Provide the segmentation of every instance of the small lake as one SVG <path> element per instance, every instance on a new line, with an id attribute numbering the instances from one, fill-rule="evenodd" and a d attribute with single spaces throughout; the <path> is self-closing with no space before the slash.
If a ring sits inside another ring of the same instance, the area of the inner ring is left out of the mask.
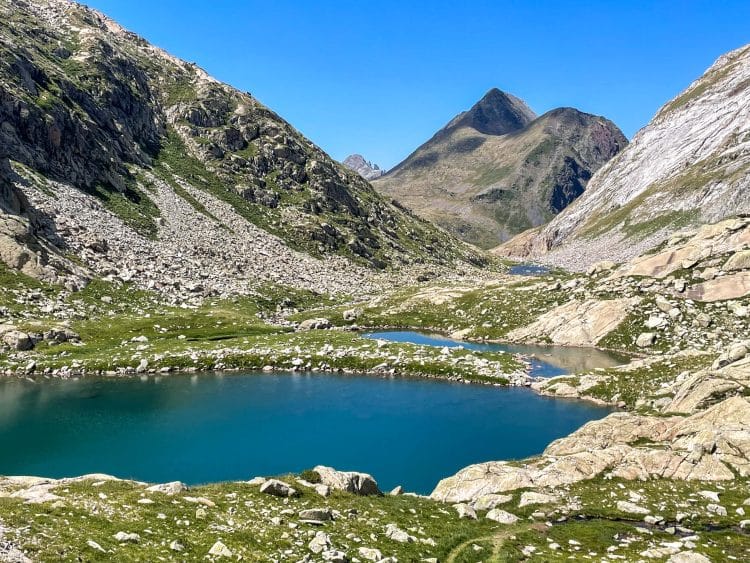
<path id="1" fill-rule="evenodd" d="M 176 375 L 168 377 L 29 381 L 8 379 L 0 383 L 0 474 L 60 477 L 96 472 L 154 482 L 180 480 L 193 484 L 296 472 L 320 464 L 372 473 L 384 490 L 400 484 L 412 491 L 429 494 L 439 480 L 472 463 L 490 460 L 521 458 L 540 453 L 552 440 L 566 435 L 588 421 L 606 416 L 612 410 L 581 402 L 550 399 L 520 388 L 499 388 L 429 380 L 332 375 L 250 373 L 242 375 Z"/>
<path id="2" fill-rule="evenodd" d="M 509 272 L 511 275 L 534 276 L 540 276 L 551 272 L 548 266 L 533 264 L 516 264 L 510 267 Z"/>
<path id="3" fill-rule="evenodd" d="M 539 377 L 550 377 L 600 368 L 605 368 L 630 362 L 626 355 L 590 348 L 514 344 L 480 343 L 456 340 L 441 336 L 426 334 L 414 331 L 385 331 L 364 334 L 365 337 L 398 342 L 404 342 L 422 345 L 445 347 L 462 347 L 470 350 L 483 351 L 504 351 L 517 354 L 522 354 L 531 357 L 531 375 Z"/>

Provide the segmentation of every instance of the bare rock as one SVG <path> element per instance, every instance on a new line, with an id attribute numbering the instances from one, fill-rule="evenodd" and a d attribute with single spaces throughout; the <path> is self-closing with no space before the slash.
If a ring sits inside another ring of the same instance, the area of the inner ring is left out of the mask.
<path id="1" fill-rule="evenodd" d="M 359 472 L 354 472 L 338 471 L 332 468 L 324 466 L 316 466 L 313 470 L 320 476 L 321 484 L 326 485 L 334 489 L 346 491 L 358 495 L 378 495 L 382 494 L 378 487 L 377 483 L 371 475 Z"/>

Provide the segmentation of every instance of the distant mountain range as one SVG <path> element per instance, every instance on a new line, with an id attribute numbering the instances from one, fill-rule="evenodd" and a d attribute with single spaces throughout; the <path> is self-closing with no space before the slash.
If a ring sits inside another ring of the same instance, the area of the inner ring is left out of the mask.
<path id="1" fill-rule="evenodd" d="M 592 174 L 627 145 L 627 139 L 611 121 L 570 108 L 555 109 L 538 117 L 521 99 L 493 88 L 469 110 L 459 114 L 401 163 L 372 183 L 378 191 L 396 199 L 421 216 L 433 221 L 465 240 L 483 247 L 491 247 L 528 228 L 544 224 L 582 194 Z"/>
<path id="2" fill-rule="evenodd" d="M 372 180 L 381 176 L 385 173 L 378 165 L 366 160 L 362 155 L 354 154 L 347 157 L 342 163 L 349 168 L 356 172 L 366 180 Z"/>
<path id="3" fill-rule="evenodd" d="M 735 215 L 750 213 L 750 44 L 722 56 L 697 80 L 675 98 L 664 105 L 647 126 L 637 133 L 628 147 L 595 174 L 582 197 L 543 227 L 524 234 L 497 249 L 498 254 L 539 257 L 572 267 L 582 267 L 604 259 L 619 261 L 631 258 L 661 243 L 675 232 Z"/>

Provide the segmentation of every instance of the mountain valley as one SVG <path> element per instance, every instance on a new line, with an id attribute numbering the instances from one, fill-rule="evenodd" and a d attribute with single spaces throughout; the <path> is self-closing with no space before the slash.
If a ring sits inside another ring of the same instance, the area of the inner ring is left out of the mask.
<path id="1" fill-rule="evenodd" d="M 346 562 L 642 561 L 696 563 L 750 560 L 750 193 L 748 189 L 750 45 L 725 54 L 684 92 L 665 104 L 630 143 L 610 120 L 565 107 L 537 116 L 522 100 L 494 88 L 387 174 L 357 154 L 340 165 L 259 100 L 164 52 L 97 11 L 67 0 L 0 0 L 0 406 L 0 444 L 7 460 L 33 469 L 25 450 L 55 469 L 39 476 L 0 475 L 0 561 L 241 561 Z M 481 428 L 493 409 L 462 417 L 451 393 L 457 389 L 488 393 L 514 392 L 529 442 L 540 425 L 524 396 L 564 418 L 578 406 L 597 412 L 552 436 L 528 458 L 467 460 L 426 491 L 380 485 L 368 466 L 333 467 L 327 458 L 266 475 L 254 473 L 253 459 L 271 457 L 259 444 L 272 442 L 293 459 L 290 436 L 312 431 L 305 450 L 323 458 L 329 430 L 348 433 L 339 448 L 364 453 L 396 468 L 395 452 L 411 449 L 406 426 L 418 423 L 426 452 L 408 471 L 451 458 L 451 428 L 460 427 L 490 449 L 497 445 Z M 138 451 L 148 443 L 171 476 L 163 484 L 126 470 L 103 474 L 99 463 Z M 392 400 L 394 384 L 441 384 L 446 402 Z M 222 450 L 188 455 L 174 445 L 221 427 Z M 344 425 L 303 384 L 317 378 L 347 392 L 328 398 L 349 417 Z M 218 468 L 233 467 L 211 484 L 176 480 L 186 466 Z M 270 393 L 292 413 L 281 422 L 264 411 L 263 392 Z M 92 471 L 80 476 L 54 465 L 62 451 Z M 249 398 L 229 384 L 244 378 L 265 378 Z M 76 412 L 85 418 L 86 436 L 62 433 Z M 107 455 L 84 454 L 87 437 L 101 439 Z M 122 383 L 141 385 L 142 406 L 129 400 Z M 387 335 L 407 331 L 434 342 L 427 344 Z M 162 441 L 138 429 L 158 424 Z M 46 415 L 38 421 L 22 409 L 29 404 Z M 203 407 L 201 418 L 184 409 L 191 401 Z M 614 360 L 603 365 L 590 359 L 596 351 Z M 533 371 L 540 363 L 557 369 L 552 375 Z M 253 407 L 255 420 L 231 417 Z M 429 424 L 408 415 L 432 412 Z M 364 401 L 376 408 L 345 411 Z M 176 412 L 188 417 L 174 429 Z"/>

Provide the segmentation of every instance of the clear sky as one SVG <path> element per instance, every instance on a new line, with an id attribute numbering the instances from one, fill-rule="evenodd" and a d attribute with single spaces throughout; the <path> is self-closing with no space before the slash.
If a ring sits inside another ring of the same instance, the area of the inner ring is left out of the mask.
<path id="1" fill-rule="evenodd" d="M 690 84 L 721 54 L 750 42 L 750 0 L 579 1 L 401 0 L 84 0 L 128 28 L 175 55 L 198 64 L 219 79 L 251 92 L 339 161 L 355 151 L 387 168 L 397 164 L 458 112 L 468 108 L 493 86 L 521 97 L 539 114 L 559 106 L 571 106 L 613 119 L 629 138 L 652 117 L 659 107 Z"/>

